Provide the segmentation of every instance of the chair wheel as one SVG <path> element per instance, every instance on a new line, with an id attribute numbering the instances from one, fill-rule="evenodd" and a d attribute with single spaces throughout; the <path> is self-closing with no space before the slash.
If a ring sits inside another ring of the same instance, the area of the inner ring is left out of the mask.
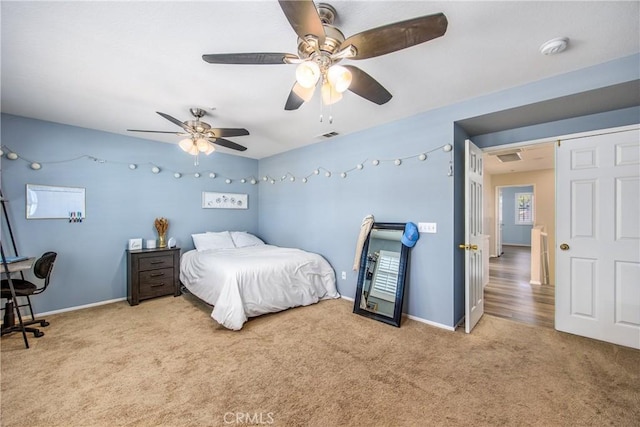
<path id="1" fill-rule="evenodd" d="M 45 320 L 41 321 L 40 320 L 40 324 L 42 327 L 46 327 L 50 325 L 51 324 L 47 321 L 43 321 Z"/>
<path id="2" fill-rule="evenodd" d="M 43 336 L 45 335 L 44 332 L 39 331 L 35 331 L 37 332 L 34 332 L 34 337 L 38 338 Z"/>

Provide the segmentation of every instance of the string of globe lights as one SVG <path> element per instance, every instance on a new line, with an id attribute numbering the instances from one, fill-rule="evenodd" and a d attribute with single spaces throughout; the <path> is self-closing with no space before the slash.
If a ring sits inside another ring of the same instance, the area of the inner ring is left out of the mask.
<path id="1" fill-rule="evenodd" d="M 131 170 L 137 170 L 140 164 L 108 160 L 89 155 L 83 155 L 61 160 L 41 162 L 31 160 L 20 155 L 6 145 L 0 145 L 0 157 L 4 156 L 10 160 L 21 160 L 29 164 L 30 168 L 35 171 L 41 170 L 43 165 L 67 163 L 82 160 L 87 160 L 101 164 L 109 164 L 125 165 Z M 211 179 L 224 178 L 225 183 L 230 184 L 234 182 L 247 183 L 254 185 L 258 184 L 259 180 L 253 176 L 238 178 L 228 177 L 209 170 L 187 173 L 164 168 L 152 162 L 143 163 L 150 167 L 150 171 L 154 174 L 159 174 L 164 171 L 171 172 L 176 179 L 188 176 L 195 178 L 207 177 Z M 446 144 L 418 154 L 391 159 L 374 159 L 369 163 L 374 167 L 386 163 L 392 163 L 396 166 L 401 166 L 406 160 L 415 159 L 426 162 L 430 154 L 441 149 L 450 153 L 448 176 L 452 176 L 453 172 L 452 153 L 452 144 Z M 307 183 L 311 177 L 323 175 L 329 179 L 335 173 L 323 166 L 319 166 L 310 173 L 301 177 L 296 176 L 290 172 L 286 172 L 277 179 L 267 174 L 262 177 L 262 182 L 273 184 L 286 181 Z M 368 159 L 350 168 L 339 173 L 340 178 L 347 178 L 350 173 L 363 170 Z"/>
<path id="2" fill-rule="evenodd" d="M 373 166 L 378 166 L 384 163 L 392 163 L 396 166 L 401 166 L 405 160 L 415 159 L 422 161 L 427 160 L 430 154 L 441 149 L 445 152 L 450 152 L 449 168 L 447 174 L 453 176 L 452 148 L 452 144 L 446 144 L 427 151 L 414 155 L 391 159 L 374 159 L 369 163 Z M 267 174 L 262 177 L 262 181 L 272 184 L 279 182 L 289 181 L 293 183 L 299 180 L 303 183 L 307 183 L 311 177 L 323 174 L 325 177 L 329 178 L 334 175 L 334 172 L 321 166 L 319 166 L 310 173 L 304 176 L 300 177 L 290 172 L 286 172 L 277 179 Z M 347 170 L 340 172 L 339 176 L 344 179 L 353 171 L 360 171 L 364 169 L 365 165 L 368 161 L 368 159 Z"/>

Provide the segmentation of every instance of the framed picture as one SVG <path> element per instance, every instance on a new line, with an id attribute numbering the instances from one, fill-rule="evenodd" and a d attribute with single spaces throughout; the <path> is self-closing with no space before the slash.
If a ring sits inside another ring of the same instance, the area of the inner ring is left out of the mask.
<path id="1" fill-rule="evenodd" d="M 230 193 L 204 192 L 202 194 L 202 208 L 213 209 L 248 209 L 248 194 Z"/>

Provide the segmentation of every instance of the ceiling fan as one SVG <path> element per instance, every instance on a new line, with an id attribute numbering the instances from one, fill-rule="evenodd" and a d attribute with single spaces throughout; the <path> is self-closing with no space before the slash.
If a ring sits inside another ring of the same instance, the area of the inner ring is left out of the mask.
<path id="1" fill-rule="evenodd" d="M 320 85 L 324 105 L 329 105 L 336 102 L 342 98 L 342 92 L 347 90 L 381 106 L 393 97 L 379 82 L 359 68 L 351 65 L 341 66 L 337 64 L 344 59 L 360 60 L 379 56 L 417 45 L 441 36 L 446 32 L 448 22 L 446 16 L 441 13 L 419 17 L 370 29 L 347 38 L 343 34 L 333 23 L 337 13 L 331 5 L 322 2 L 316 6 L 312 0 L 278 0 L 286 17 L 298 36 L 298 53 L 242 53 L 208 54 L 203 55 L 203 60 L 209 63 L 220 64 L 299 64 L 296 70 L 296 81 L 285 104 L 285 110 L 295 110 L 312 98 L 316 86 Z"/>
<path id="2" fill-rule="evenodd" d="M 208 155 L 215 151 L 213 144 L 215 144 L 238 151 L 245 151 L 247 148 L 224 138 L 249 135 L 248 129 L 240 128 L 215 128 L 199 119 L 207 114 L 205 110 L 198 108 L 191 108 L 190 111 L 196 120 L 188 120 L 183 122 L 167 114 L 160 112 L 156 113 L 182 128 L 184 132 L 146 130 L 128 129 L 126 131 L 137 132 L 142 132 L 174 134 L 188 137 L 179 142 L 179 146 L 186 152 L 195 156 L 201 153 Z"/>

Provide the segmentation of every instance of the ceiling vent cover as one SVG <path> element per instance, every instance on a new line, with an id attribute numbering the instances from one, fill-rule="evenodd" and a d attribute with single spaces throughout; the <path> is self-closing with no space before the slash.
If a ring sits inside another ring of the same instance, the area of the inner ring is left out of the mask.
<path id="1" fill-rule="evenodd" d="M 507 162 L 520 161 L 521 159 L 519 152 L 516 152 L 512 153 L 499 154 L 496 156 L 502 163 Z"/>
<path id="2" fill-rule="evenodd" d="M 327 133 L 326 133 L 320 136 L 322 138 L 331 138 L 336 136 L 340 134 L 334 131 L 332 131 Z"/>
<path id="3" fill-rule="evenodd" d="M 493 156 L 496 156 L 500 162 L 509 162 L 518 161 L 522 160 L 520 154 L 523 150 L 518 148 L 516 149 L 505 150 L 494 152 L 486 153 Z"/>

